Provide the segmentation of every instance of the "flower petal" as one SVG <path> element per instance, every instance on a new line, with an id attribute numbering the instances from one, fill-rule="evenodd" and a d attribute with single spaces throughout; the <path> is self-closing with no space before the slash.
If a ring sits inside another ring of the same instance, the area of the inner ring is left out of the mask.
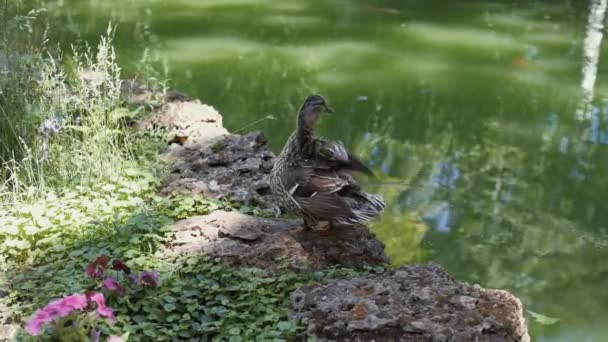
<path id="1" fill-rule="evenodd" d="M 97 307 L 96 311 L 100 316 L 108 318 L 113 321 L 115 320 L 115 317 L 111 308 L 106 307 L 105 303 L 105 299 L 102 293 L 96 292 L 90 296 L 90 300 L 96 303 Z"/>
<path id="2" fill-rule="evenodd" d="M 72 294 L 74 295 L 65 296 L 62 300 L 65 304 L 66 305 L 71 307 L 74 309 L 82 310 L 86 308 L 88 304 L 88 302 L 87 298 L 85 294 Z"/>
<path id="3" fill-rule="evenodd" d="M 86 273 L 89 277 L 94 278 L 97 266 L 95 263 L 96 262 L 92 262 L 88 264 L 85 270 Z"/>
<path id="4" fill-rule="evenodd" d="M 114 279 L 110 277 L 108 277 L 104 280 L 103 285 L 109 290 L 114 291 L 121 294 L 124 293 L 124 288 Z"/>
<path id="5" fill-rule="evenodd" d="M 90 333 L 90 338 L 92 342 L 99 342 L 101 333 L 100 331 L 96 329 L 92 329 Z"/>
<path id="6" fill-rule="evenodd" d="M 43 309 L 37 310 L 30 320 L 27 321 L 25 329 L 27 333 L 33 336 L 36 336 L 40 334 L 42 330 L 42 326 L 44 323 L 52 321 L 54 317 L 57 313 L 56 306 L 57 308 L 57 300 L 48 304 Z"/>
<path id="7" fill-rule="evenodd" d="M 160 280 L 159 275 L 157 271 L 154 270 L 149 272 L 146 271 L 141 273 L 140 278 L 140 280 L 144 285 L 156 288 L 160 285 Z"/>
<path id="8" fill-rule="evenodd" d="M 96 260 L 92 262 L 86 267 L 85 271 L 88 276 L 92 278 L 99 277 L 103 274 L 107 266 L 109 261 L 109 257 L 106 255 L 100 255 Z"/>
<path id="9" fill-rule="evenodd" d="M 26 324 L 25 329 L 28 334 L 32 336 L 39 336 L 42 330 L 42 326 L 43 322 L 40 321 L 35 319 L 30 319 Z"/>
<path id="10" fill-rule="evenodd" d="M 106 267 L 107 267 L 109 261 L 109 257 L 106 255 L 102 255 L 98 257 L 95 262 L 99 265 L 105 268 Z"/>
<path id="11" fill-rule="evenodd" d="M 114 260 L 112 266 L 113 269 L 118 271 L 122 271 L 126 274 L 130 274 L 131 273 L 131 269 L 123 262 L 119 260 Z"/>

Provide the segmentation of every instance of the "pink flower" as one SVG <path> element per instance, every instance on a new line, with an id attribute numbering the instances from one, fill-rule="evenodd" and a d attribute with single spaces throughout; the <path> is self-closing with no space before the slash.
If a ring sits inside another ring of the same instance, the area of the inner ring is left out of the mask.
<path id="1" fill-rule="evenodd" d="M 62 301 L 56 301 L 51 303 L 48 305 L 52 305 L 52 309 L 57 316 L 61 317 L 65 317 L 69 315 L 73 310 L 74 312 L 74 308 L 69 305 L 68 305 Z"/>
<path id="2" fill-rule="evenodd" d="M 61 299 L 50 302 L 43 308 L 37 311 L 33 317 L 26 323 L 26 331 L 31 335 L 35 336 L 39 335 L 42 329 L 42 325 L 47 322 L 51 322 L 56 316 L 63 317 L 68 316 L 73 310 L 81 310 L 87 307 L 88 303 L 86 296 L 81 294 L 74 294 L 72 295 L 66 296 Z"/>
<path id="3" fill-rule="evenodd" d="M 66 296 L 59 300 L 54 301 L 50 303 L 45 307 L 61 317 L 68 316 L 72 311 L 77 310 L 82 310 L 86 308 L 88 304 L 87 297 L 82 294 L 74 294 L 72 295 Z"/>
<path id="4" fill-rule="evenodd" d="M 147 272 L 142 272 L 140 276 L 140 280 L 144 285 L 156 288 L 160 285 L 160 281 L 158 272 L 156 271 L 151 271 L 149 272 L 145 271 Z"/>
<path id="5" fill-rule="evenodd" d="M 32 336 L 37 336 L 41 333 L 42 327 L 43 322 L 39 320 L 35 319 L 30 319 L 26 324 L 25 329 L 28 334 Z"/>
<path id="6" fill-rule="evenodd" d="M 124 341 L 121 337 L 115 336 L 110 336 L 108 340 L 108 342 L 124 342 Z"/>
<path id="7" fill-rule="evenodd" d="M 124 293 L 125 290 L 124 289 L 116 280 L 110 277 L 108 277 L 104 280 L 103 285 L 109 290 L 114 291 L 120 294 Z"/>
<path id="8" fill-rule="evenodd" d="M 27 321 L 25 329 L 27 333 L 33 336 L 37 336 L 41 333 L 42 329 L 42 325 L 47 322 L 53 321 L 53 313 L 46 309 L 46 306 L 45 308 L 38 310 L 31 319 Z"/>
<path id="9" fill-rule="evenodd" d="M 101 255 L 94 261 L 89 264 L 86 268 L 86 273 L 89 277 L 93 278 L 100 277 L 102 276 L 106 268 L 109 261 L 109 257 L 105 255 Z"/>
<path id="10" fill-rule="evenodd" d="M 96 292 L 92 292 L 94 293 L 89 293 L 89 299 L 97 304 L 97 308 L 96 311 L 100 316 L 105 317 L 113 321 L 115 320 L 115 317 L 111 308 L 106 307 L 105 303 L 105 299 L 102 293 Z"/>
<path id="11" fill-rule="evenodd" d="M 65 296 L 62 300 L 66 306 L 67 305 L 68 305 L 75 309 L 82 310 L 86 308 L 88 304 L 87 298 L 85 294 L 72 294 L 74 295 Z"/>
<path id="12" fill-rule="evenodd" d="M 83 310 L 87 308 L 91 302 L 95 302 L 97 306 L 96 311 L 100 316 L 108 318 L 113 321 L 116 319 L 111 308 L 106 307 L 105 303 L 105 299 L 102 293 L 88 291 L 84 294 L 74 294 L 66 296 L 58 300 L 51 301 L 44 308 L 37 310 L 33 316 L 26 323 L 25 329 L 27 333 L 33 336 L 37 336 L 42 332 L 42 328 L 45 323 L 50 322 L 56 317 L 65 317 L 69 315 L 75 310 Z M 114 279 L 109 278 L 111 285 L 117 285 L 121 288 Z M 106 282 L 104 284 L 107 288 Z M 112 283 L 113 280 L 116 284 Z"/>

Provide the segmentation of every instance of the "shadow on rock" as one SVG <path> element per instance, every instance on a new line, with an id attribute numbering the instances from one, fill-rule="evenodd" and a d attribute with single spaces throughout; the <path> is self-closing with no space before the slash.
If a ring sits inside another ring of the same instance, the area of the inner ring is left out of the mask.
<path id="1" fill-rule="evenodd" d="M 302 230 L 301 220 L 269 219 L 245 215 L 238 212 L 216 211 L 208 215 L 191 217 L 175 224 L 176 238 L 166 247 L 174 253 L 191 255 L 202 254 L 220 257 L 230 264 L 242 266 L 253 266 L 269 270 L 276 268 L 282 258 L 289 258 L 296 268 L 305 268 L 320 269 L 336 265 L 357 269 L 387 263 L 388 259 L 384 252 L 384 245 L 364 226 L 346 227 L 336 227 L 328 234 Z"/>
<path id="2" fill-rule="evenodd" d="M 165 103 L 151 115 L 136 124 L 139 129 L 159 129 L 168 132 L 168 146 L 161 157 L 170 163 L 170 172 L 163 182 L 160 194 L 167 196 L 177 193 L 186 193 L 199 194 L 207 198 L 221 199 L 245 203 L 278 211 L 273 197 L 270 193 L 267 177 L 273 166 L 275 158 L 274 153 L 267 148 L 267 140 L 261 132 L 253 132 L 243 135 L 231 134 L 223 127 L 221 115 L 212 107 L 201 103 L 197 100 L 191 101 L 186 96 L 177 100 Z"/>

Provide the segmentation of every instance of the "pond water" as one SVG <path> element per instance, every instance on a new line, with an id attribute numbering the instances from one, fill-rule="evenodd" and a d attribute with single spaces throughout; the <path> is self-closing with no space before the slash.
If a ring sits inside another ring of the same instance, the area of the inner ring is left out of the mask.
<path id="1" fill-rule="evenodd" d="M 386 244 L 394 264 L 432 261 L 443 265 L 456 277 L 488 287 L 508 289 L 522 299 L 526 309 L 544 316 L 526 312 L 533 341 L 608 341 L 608 111 L 606 62 L 596 57 L 601 50 L 593 23 L 605 22 L 601 1 L 414 1 L 188 0 L 74 1 L 58 1 L 48 9 L 61 23 L 53 33 L 65 46 L 76 37 L 91 40 L 104 32 L 109 19 L 119 26 L 115 42 L 120 59 L 128 66 L 141 54 L 141 39 L 155 38 L 159 52 L 168 62 L 173 86 L 217 107 L 230 130 L 264 130 L 274 150 L 278 152 L 293 128 L 296 109 L 308 93 L 321 93 L 337 111 L 318 128 L 321 135 L 342 141 L 369 162 L 379 177 L 366 186 L 384 195 L 389 205 L 386 213 L 371 227 Z"/>

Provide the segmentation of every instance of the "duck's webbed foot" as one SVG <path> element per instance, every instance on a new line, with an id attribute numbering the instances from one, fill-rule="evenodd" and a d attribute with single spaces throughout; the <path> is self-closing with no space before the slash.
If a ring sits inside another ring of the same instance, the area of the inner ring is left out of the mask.
<path id="1" fill-rule="evenodd" d="M 319 226 L 321 227 L 320 232 L 323 235 L 330 235 L 333 229 L 333 222 L 331 221 L 325 221 L 323 225 Z"/>
<path id="2" fill-rule="evenodd" d="M 332 221 L 321 221 L 321 222 L 311 219 L 304 219 L 304 231 L 313 231 L 318 232 L 322 234 L 329 234 L 333 229 L 334 225 Z"/>
<path id="3" fill-rule="evenodd" d="M 304 225 L 304 231 L 313 231 L 317 223 L 310 219 L 306 218 L 305 217 L 303 227 Z"/>

